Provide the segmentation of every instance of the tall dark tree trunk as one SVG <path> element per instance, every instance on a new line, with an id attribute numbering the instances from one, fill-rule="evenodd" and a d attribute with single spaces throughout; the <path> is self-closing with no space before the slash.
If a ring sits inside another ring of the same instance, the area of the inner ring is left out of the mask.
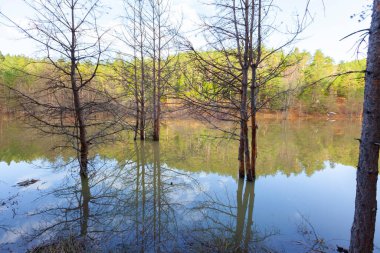
<path id="1" fill-rule="evenodd" d="M 248 116 L 246 112 L 246 118 L 244 122 L 244 145 L 245 161 L 245 165 L 246 169 L 247 177 L 246 179 L 249 181 L 253 181 L 254 178 L 251 170 L 251 166 L 250 161 L 251 163 L 250 156 L 249 142 L 248 129 Z"/>
<path id="2" fill-rule="evenodd" d="M 160 127 L 161 107 L 161 61 L 161 51 L 159 48 L 158 52 L 158 56 L 157 83 L 157 92 L 156 105 L 155 103 L 156 109 L 156 114 L 154 120 L 154 127 L 153 132 L 154 130 L 153 139 L 155 141 L 159 141 L 160 137 Z M 159 47 L 161 47 L 160 39 L 158 39 L 159 41 Z M 160 37 L 160 33 L 159 31 L 159 35 Z"/>
<path id="3" fill-rule="evenodd" d="M 138 91 L 137 70 L 135 66 L 135 92 L 134 90 L 136 109 L 135 127 L 134 132 L 134 139 L 136 142 L 139 129 L 140 114 L 140 110 L 139 105 L 140 104 L 139 99 Z M 136 64 L 136 61 L 135 62 Z"/>
<path id="4" fill-rule="evenodd" d="M 261 59 L 261 45 L 262 41 L 261 32 L 261 11 L 262 7 L 261 4 L 261 0 L 258 0 L 258 14 L 257 37 L 257 50 L 255 55 L 255 59 L 251 66 L 251 73 L 252 75 L 250 91 L 251 91 L 251 133 L 251 164 L 250 173 L 254 179 L 256 176 L 256 170 L 257 148 L 257 109 L 258 111 L 257 104 L 257 99 L 259 88 L 257 74 L 257 69 L 260 63 Z M 254 12 L 254 5 L 251 7 L 253 8 L 252 12 Z"/>
<path id="5" fill-rule="evenodd" d="M 87 177 L 88 169 L 88 148 L 89 150 L 86 134 L 86 127 L 83 112 L 81 105 L 80 94 L 80 87 L 78 87 L 77 82 L 76 68 L 77 68 L 76 50 L 77 44 L 76 37 L 76 33 L 74 7 L 75 6 L 72 2 L 71 15 L 71 47 L 70 49 L 71 53 L 70 57 L 71 63 L 70 75 L 71 81 L 71 88 L 73 95 L 75 115 L 78 129 L 79 131 L 79 140 L 80 144 L 79 149 L 80 155 L 79 153 L 80 175 L 86 177 Z"/>
<path id="6" fill-rule="evenodd" d="M 254 108 L 252 109 L 251 110 L 251 135 L 252 133 L 251 140 L 251 162 L 250 173 L 254 179 L 256 176 L 256 169 L 257 149 L 257 126 L 256 109 Z"/>
<path id="7" fill-rule="evenodd" d="M 243 69 L 242 88 L 241 97 L 241 101 L 240 114 L 241 120 L 240 124 L 241 130 L 241 141 L 243 145 L 244 154 L 243 157 L 245 170 L 247 173 L 247 180 L 251 181 L 252 179 L 251 175 L 247 172 L 250 167 L 250 154 L 249 147 L 248 126 L 248 110 L 247 106 L 248 96 L 248 68 L 245 66 Z M 239 175 L 240 173 L 240 167 L 239 169 Z M 239 161 L 242 162 L 242 160 Z M 240 147 L 239 150 L 240 152 Z"/>
<path id="8" fill-rule="evenodd" d="M 370 30 L 368 50 L 363 111 L 362 131 L 360 145 L 360 152 L 357 173 L 357 182 L 354 220 L 351 231 L 350 252 L 357 253 L 372 252 L 374 247 L 374 237 L 376 220 L 377 206 L 376 194 L 377 192 L 378 166 L 380 138 L 380 32 L 380 0 L 374 0 L 373 7 L 372 20 Z"/>
<path id="9" fill-rule="evenodd" d="M 243 129 L 244 128 L 240 127 L 240 131 L 239 148 L 238 156 L 239 164 L 239 177 L 241 178 L 245 178 L 245 174 L 244 159 L 244 142 Z"/>
<path id="10" fill-rule="evenodd" d="M 88 175 L 88 145 L 86 135 L 86 128 L 80 102 L 79 92 L 77 88 L 73 88 L 73 92 L 75 109 L 76 119 L 78 123 L 79 132 L 80 144 L 80 151 L 79 158 L 80 168 L 80 172 L 81 176 L 87 177 Z"/>

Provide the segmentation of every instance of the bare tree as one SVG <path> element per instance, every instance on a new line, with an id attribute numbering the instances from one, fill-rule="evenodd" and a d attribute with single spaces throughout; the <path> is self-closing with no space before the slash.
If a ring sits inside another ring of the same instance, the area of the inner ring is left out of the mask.
<path id="1" fill-rule="evenodd" d="M 349 252 L 355 253 L 358 252 L 372 252 L 374 248 L 374 237 L 376 220 L 377 206 L 377 202 L 376 198 L 377 190 L 379 150 L 380 130 L 380 108 L 379 104 L 380 98 L 380 88 L 379 84 L 380 80 L 380 36 L 379 32 L 380 22 L 380 1 L 374 0 L 372 10 L 372 19 L 369 34 L 369 40 L 367 58 L 367 64 L 365 78 L 365 87 L 363 111 L 362 131 L 360 142 L 360 150 L 359 161 L 357 171 L 357 182 L 354 219 L 351 232 L 351 239 Z"/>
<path id="2" fill-rule="evenodd" d="M 123 66 L 125 67 L 122 71 L 122 81 L 123 85 L 127 91 L 132 90 L 134 98 L 135 109 L 135 131 L 134 140 L 136 140 L 138 134 L 141 140 L 145 140 L 146 136 L 147 108 L 146 104 L 147 100 L 146 94 L 147 88 L 147 72 L 146 67 L 147 49 L 146 40 L 147 42 L 146 14 L 146 1 L 142 0 L 135 1 L 125 0 L 124 5 L 123 27 L 122 32 L 116 34 L 116 37 L 126 46 L 127 50 L 119 53 L 124 56 L 121 60 L 124 62 Z M 133 70 L 130 72 L 131 66 Z"/>
<path id="3" fill-rule="evenodd" d="M 126 46 L 127 50 L 123 52 L 119 52 L 122 64 L 122 68 L 117 71 L 121 76 L 121 82 L 126 92 L 125 101 L 132 92 L 133 96 L 133 104 L 131 109 L 134 111 L 135 124 L 134 125 L 134 140 L 136 140 L 138 134 L 141 140 L 145 140 L 146 122 L 146 111 L 145 107 L 146 99 L 145 95 L 146 83 L 145 70 L 146 66 L 145 62 L 146 48 L 145 50 L 146 33 L 144 19 L 144 0 L 134 1 L 124 0 L 124 9 L 123 22 L 121 32 L 117 32 L 115 37 L 119 40 Z"/>
<path id="4" fill-rule="evenodd" d="M 77 153 L 81 175 L 87 177 L 88 172 L 89 156 L 90 147 L 110 139 L 112 135 L 123 130 L 122 124 L 114 124 L 124 117 L 119 115 L 115 100 L 116 95 L 106 92 L 97 82 L 96 77 L 100 74 L 99 70 L 104 52 L 108 49 L 109 44 L 103 42 L 106 32 L 97 25 L 103 7 L 100 0 L 88 0 L 84 1 L 72 0 L 35 0 L 25 2 L 35 14 L 35 18 L 31 19 L 28 27 L 21 26 L 1 12 L 1 16 L 11 23 L 28 38 L 38 43 L 46 58 L 42 62 L 50 70 L 43 76 L 36 76 L 43 83 L 42 87 L 32 92 L 26 92 L 20 89 L 13 90 L 25 113 L 30 117 L 32 125 L 47 134 L 56 134 L 66 137 L 66 142 L 62 147 L 72 147 Z"/>
<path id="5" fill-rule="evenodd" d="M 201 80 L 192 78 L 187 73 L 186 83 L 195 96 L 190 96 L 186 94 L 182 97 L 190 107 L 195 108 L 200 115 L 215 127 L 236 136 L 239 140 L 238 158 L 239 162 L 239 176 L 250 181 L 254 180 L 257 154 L 257 122 L 256 115 L 258 111 L 267 105 L 269 101 L 277 98 L 282 94 L 290 92 L 290 89 L 277 92 L 270 96 L 259 96 L 265 94 L 266 90 L 271 89 L 271 81 L 282 76 L 286 69 L 296 64 L 298 60 L 291 57 L 292 50 L 286 54 L 283 50 L 291 45 L 306 26 L 308 12 L 305 12 L 304 17 L 296 20 L 295 29 L 291 32 L 286 40 L 277 47 L 264 49 L 263 43 L 269 40 L 271 34 L 279 29 L 276 25 L 276 20 L 272 21 L 271 17 L 276 8 L 271 1 L 255 0 L 238 1 L 234 0 L 216 0 L 213 4 L 217 14 L 206 19 L 203 28 L 208 47 L 202 52 L 189 45 L 191 60 L 203 77 Z M 211 122 L 215 119 L 234 123 L 237 128 L 227 131 L 219 124 Z M 251 148 L 249 142 L 248 123 L 251 116 L 252 131 Z M 277 54 L 283 54 L 280 61 L 275 63 L 269 61 Z"/>
<path id="6" fill-rule="evenodd" d="M 175 67 L 176 53 L 175 40 L 179 33 L 179 26 L 173 26 L 170 21 L 170 1 L 162 0 L 154 0 L 128 1 L 125 2 L 125 13 L 124 32 L 117 35 L 127 47 L 130 52 L 124 52 L 126 65 L 133 66 L 133 78 L 129 78 L 125 85 L 127 89 L 134 90 L 136 103 L 135 107 L 137 120 L 135 129 L 140 128 L 140 139 L 145 139 L 145 132 L 151 120 L 153 124 L 153 140 L 158 141 L 159 137 L 161 114 L 162 114 L 161 103 L 167 85 L 173 75 Z M 128 70 L 125 74 L 131 76 L 132 72 Z"/>
<path id="7" fill-rule="evenodd" d="M 179 35 L 180 24 L 176 26 L 172 25 L 170 21 L 171 9 L 170 1 L 166 0 L 149 0 L 151 8 L 151 14 L 148 20 L 151 27 L 151 45 L 150 43 L 152 62 L 152 84 L 153 94 L 152 98 L 153 102 L 153 141 L 159 141 L 160 131 L 160 123 L 162 110 L 161 109 L 161 100 L 164 95 L 165 89 L 173 73 L 174 73 L 176 56 L 176 47 L 175 45 L 176 39 Z"/>

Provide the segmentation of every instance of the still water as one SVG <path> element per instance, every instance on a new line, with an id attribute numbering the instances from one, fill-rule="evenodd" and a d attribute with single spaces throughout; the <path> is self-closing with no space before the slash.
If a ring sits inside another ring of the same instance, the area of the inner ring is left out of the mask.
<path id="1" fill-rule="evenodd" d="M 48 252 L 52 249 L 65 248 L 75 252 L 220 252 L 334 252 L 337 245 L 347 248 L 353 216 L 355 185 L 355 166 L 357 162 L 358 143 L 355 139 L 360 135 L 360 123 L 353 121 L 261 121 L 259 132 L 258 178 L 255 183 L 247 183 L 237 178 L 237 141 L 219 138 L 218 133 L 194 121 L 167 122 L 162 129 L 161 143 L 124 141 L 98 148 L 91 164 L 90 179 L 80 177 L 72 155 L 69 151 L 53 149 L 59 142 L 57 138 L 40 136 L 16 121 L 3 119 L 0 123 L 0 252 L 23 252 L 30 250 L 37 252 Z M 31 179 L 40 180 L 26 187 L 17 186 L 18 182 Z M 380 252 L 379 221 L 375 242 L 377 246 L 374 252 Z"/>

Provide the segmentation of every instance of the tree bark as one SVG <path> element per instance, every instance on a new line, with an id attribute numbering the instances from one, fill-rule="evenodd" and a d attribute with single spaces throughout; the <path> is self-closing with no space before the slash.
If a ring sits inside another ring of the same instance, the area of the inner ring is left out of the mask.
<path id="1" fill-rule="evenodd" d="M 240 141 L 243 148 L 240 151 L 241 147 L 239 147 L 239 152 L 244 151 L 243 156 L 239 155 L 239 157 L 240 163 L 244 162 L 243 166 L 247 172 L 250 166 L 249 142 L 248 133 L 248 126 L 247 122 L 248 120 L 247 107 L 247 103 L 248 81 L 248 68 L 243 69 L 242 89 L 241 96 L 240 119 L 240 124 L 241 132 Z M 251 175 L 247 174 L 247 180 L 251 181 L 252 179 Z M 240 165 L 239 166 L 239 175 L 241 170 Z"/>
<path id="2" fill-rule="evenodd" d="M 249 181 L 253 181 L 254 178 L 251 170 L 251 166 L 250 161 L 251 163 L 250 156 L 249 144 L 248 127 L 248 114 L 247 117 L 245 121 L 244 122 L 244 143 L 245 161 L 245 165 L 247 173 L 247 180 Z"/>
<path id="3" fill-rule="evenodd" d="M 257 70 L 261 60 L 261 45 L 262 41 L 261 32 L 261 0 L 258 0 L 258 15 L 257 48 L 256 57 L 255 61 L 251 64 L 251 71 L 252 75 L 250 91 L 251 91 L 251 149 L 251 162 L 250 173 L 254 179 L 256 176 L 256 170 L 257 148 L 257 117 L 256 119 L 257 113 L 257 99 L 259 87 L 258 85 Z M 254 12 L 254 5 L 253 8 L 252 12 Z"/>
<path id="4" fill-rule="evenodd" d="M 161 76 L 161 49 L 161 41 L 160 20 L 159 18 L 158 47 L 158 59 L 157 78 L 157 89 L 156 108 L 156 116 L 154 120 L 154 131 L 153 140 L 155 141 L 159 141 L 160 137 L 160 128 L 161 108 L 161 97 L 162 93 L 161 86 L 162 82 L 161 81 L 162 77 Z"/>
<path id="5" fill-rule="evenodd" d="M 84 119 L 83 111 L 81 105 L 79 90 L 76 79 L 76 66 L 77 62 L 75 54 L 76 50 L 76 32 L 74 16 L 74 5 L 72 2 L 71 15 L 71 46 L 70 50 L 71 56 L 70 54 L 71 66 L 70 72 L 71 84 L 71 89 L 73 94 L 75 115 L 78 126 L 79 132 L 79 139 L 80 145 L 79 150 L 80 152 L 79 157 L 80 171 L 80 175 L 87 178 L 88 168 L 88 144 L 86 134 L 86 127 Z"/>
<path id="6" fill-rule="evenodd" d="M 244 141 L 243 132 L 243 128 L 241 127 L 240 131 L 239 148 L 238 156 L 239 164 L 239 177 L 241 178 L 245 178 L 244 158 Z"/>
<path id="7" fill-rule="evenodd" d="M 153 125 L 153 141 L 159 141 L 160 137 L 160 125 L 161 103 L 161 99 L 162 69 L 161 62 L 162 52 L 162 48 L 161 44 L 162 40 L 161 27 L 162 29 L 161 17 L 162 13 L 161 6 L 161 2 L 157 0 L 157 28 L 158 32 L 157 41 L 158 45 L 157 46 L 157 55 L 158 53 L 157 62 L 157 79 L 155 83 L 156 85 L 154 88 L 155 96 L 154 98 L 155 102 L 154 106 L 155 106 L 154 110 L 155 116 L 154 114 Z M 155 47 L 155 41 L 153 44 L 154 44 Z"/>
<path id="8" fill-rule="evenodd" d="M 257 130 L 256 109 L 251 110 L 251 124 L 252 128 L 251 130 L 252 134 L 251 139 L 251 166 L 249 172 L 252 176 L 254 179 L 256 176 L 256 168 L 257 150 Z"/>
<path id="9" fill-rule="evenodd" d="M 377 189 L 380 131 L 380 35 L 379 31 L 380 25 L 380 0 L 374 0 L 373 7 L 372 20 L 370 30 L 368 50 L 363 111 L 362 131 L 360 145 L 360 152 L 357 173 L 357 182 L 354 220 L 351 231 L 351 239 L 349 252 L 354 253 L 372 252 L 374 247 L 373 243 L 375 230 L 377 207 L 376 193 Z"/>

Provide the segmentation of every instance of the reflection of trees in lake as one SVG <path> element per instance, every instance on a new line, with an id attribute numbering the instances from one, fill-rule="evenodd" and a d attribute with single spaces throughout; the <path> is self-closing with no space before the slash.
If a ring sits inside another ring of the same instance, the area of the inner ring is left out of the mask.
<path id="1" fill-rule="evenodd" d="M 174 247 L 178 234 L 176 215 L 180 213 L 181 207 L 181 203 L 177 203 L 171 198 L 175 191 L 179 191 L 188 186 L 179 179 L 177 174 L 161 164 L 160 157 L 160 148 L 159 143 L 146 143 L 142 142 L 134 145 L 136 153 L 135 173 L 131 171 L 135 180 L 135 189 L 129 194 L 134 195 L 134 210 L 135 214 L 131 221 L 130 229 L 136 233 L 123 243 L 123 247 L 128 247 L 130 250 L 143 252 L 148 251 L 165 252 Z M 147 159 L 153 161 L 148 164 Z"/>
<path id="2" fill-rule="evenodd" d="M 292 122 L 264 121 L 260 126 L 259 133 L 259 147 L 260 151 L 257 163 L 257 175 L 271 175 L 281 172 L 287 175 L 294 173 L 298 174 L 304 171 L 309 175 L 325 167 L 325 161 L 329 161 L 333 164 L 337 163 L 354 166 L 356 162 L 357 144 L 355 140 L 359 134 L 359 124 L 355 122 L 316 122 L 304 121 Z M 229 175 L 236 175 L 232 169 L 236 167 L 236 157 L 235 153 L 237 142 L 220 139 L 209 138 L 214 132 L 193 121 L 170 122 L 163 130 L 162 142 L 160 146 L 161 152 L 161 161 L 171 167 L 195 172 L 200 171 L 214 172 Z M 57 157 L 56 153 L 48 152 L 49 148 L 54 146 L 54 142 L 59 140 L 50 140 L 38 138 L 32 131 L 27 137 L 32 141 L 25 142 L 21 129 L 13 124 L 9 125 L 4 124 L 3 135 L 0 139 L 0 159 L 4 161 L 29 161 L 40 158 L 52 161 Z M 125 141 L 107 146 L 100 147 L 96 152 L 105 158 L 115 159 L 122 164 L 126 157 L 133 153 L 135 148 L 133 143 L 126 146 Z M 60 154 L 66 161 L 73 154 Z M 148 163 L 153 163 L 153 156 L 146 157 Z M 32 143 L 33 149 L 24 143 Z"/>
<path id="3" fill-rule="evenodd" d="M 249 248 L 249 243 L 252 239 L 253 212 L 254 204 L 254 188 L 255 180 L 251 183 L 246 183 L 243 195 L 243 183 L 240 179 L 238 182 L 237 199 L 237 211 L 236 232 L 235 243 L 237 248 L 242 248 L 242 242 L 245 242 L 243 247 L 247 252 Z M 243 241 L 243 234 L 245 222 L 246 224 L 245 235 Z M 247 215 L 247 222 L 245 221 Z"/>
<path id="4" fill-rule="evenodd" d="M 46 203 L 30 213 L 26 214 L 26 218 L 31 215 L 38 220 L 38 225 L 34 226 L 33 231 L 17 231 L 23 239 L 15 244 L 25 243 L 25 247 L 32 247 L 39 245 L 38 249 L 54 249 L 54 247 L 62 247 L 62 242 L 77 242 L 78 250 L 86 248 L 91 251 L 103 251 L 107 249 L 134 251 L 147 251 L 164 252 L 171 251 L 175 248 L 180 247 L 178 241 L 179 231 L 177 216 L 182 215 L 183 205 L 180 198 L 176 198 L 176 192 L 185 192 L 187 187 L 191 187 L 185 174 L 170 169 L 161 163 L 160 156 L 159 143 L 146 143 L 142 142 L 136 144 L 136 162 L 131 162 L 127 159 L 123 166 L 115 165 L 114 161 L 106 161 L 99 159 L 91 163 L 98 167 L 91 172 L 88 179 L 81 177 L 75 173 L 69 174 L 63 184 L 48 192 L 43 192 L 41 198 L 54 196 L 54 202 Z M 148 163 L 148 159 L 154 161 Z"/>
<path id="5" fill-rule="evenodd" d="M 41 192 L 42 204 L 27 214 L 24 219 L 33 218 L 36 223 L 33 230 L 25 231 L 15 226 L 13 230 L 22 235 L 23 240 L 18 240 L 16 244 L 26 243 L 24 247 L 32 248 L 38 245 L 42 249 L 74 245 L 77 251 L 85 250 L 93 252 L 103 252 L 109 249 L 119 252 L 208 252 L 253 251 L 257 252 L 269 250 L 274 253 L 273 244 L 277 238 L 277 230 L 262 231 L 258 229 L 259 224 L 254 218 L 255 183 L 237 181 L 236 195 L 230 194 L 230 190 L 223 191 L 223 186 L 204 188 L 209 182 L 218 183 L 214 181 L 202 181 L 202 174 L 195 174 L 173 169 L 166 164 L 167 156 L 161 153 L 162 143 L 137 142 L 129 152 L 133 153 L 133 157 L 115 160 L 109 160 L 98 157 L 91 163 L 96 166 L 88 179 L 81 177 L 73 170 L 60 185 L 52 189 Z"/>
<path id="6" fill-rule="evenodd" d="M 254 208 L 255 182 L 244 182 L 244 180 L 238 180 L 238 185 L 236 199 L 231 198 L 231 196 L 227 196 L 227 199 L 221 195 L 211 193 L 205 193 L 205 197 L 192 209 L 193 215 L 200 216 L 199 221 L 188 233 L 191 239 L 188 241 L 191 251 L 196 252 L 269 252 L 276 252 L 267 245 L 267 239 L 275 235 L 275 231 L 261 233 L 254 225 L 253 214 Z M 221 193 L 226 195 L 226 192 Z"/>
<path id="7" fill-rule="evenodd" d="M 359 125 L 355 122 L 319 122 L 301 121 L 297 122 L 281 121 L 266 121 L 259 126 L 259 151 L 257 163 L 257 176 L 273 175 L 279 172 L 287 175 L 298 174 L 304 172 L 308 175 L 325 168 L 325 161 L 329 161 L 333 164 L 337 163 L 354 166 L 356 162 L 357 143 L 356 139 L 359 132 Z M 216 133 L 193 122 L 183 121 L 167 126 L 167 135 L 174 138 L 162 138 L 161 150 L 163 154 L 163 160 L 171 167 L 194 172 L 201 171 L 211 172 L 235 176 L 235 171 L 230 169 L 236 167 L 236 157 L 235 153 L 237 142 L 227 140 L 210 138 Z"/>

